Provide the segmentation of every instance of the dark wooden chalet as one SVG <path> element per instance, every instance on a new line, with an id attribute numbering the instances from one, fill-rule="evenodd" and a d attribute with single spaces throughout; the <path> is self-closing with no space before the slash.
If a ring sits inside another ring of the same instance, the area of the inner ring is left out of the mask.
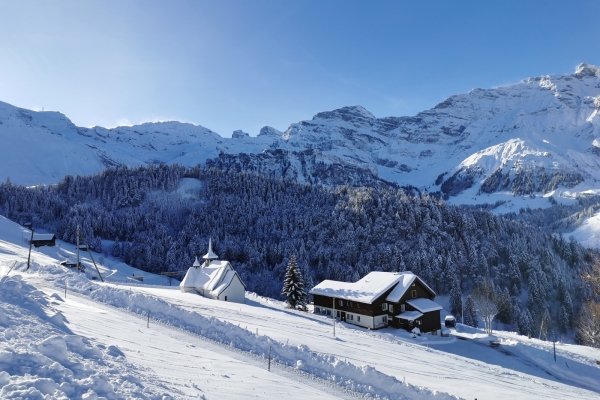
<path id="1" fill-rule="evenodd" d="M 53 234 L 44 234 L 34 233 L 32 238 L 31 240 L 31 244 L 36 247 L 45 246 L 55 246 L 56 236 Z"/>
<path id="2" fill-rule="evenodd" d="M 422 332 L 432 332 L 437 334 L 441 328 L 440 311 L 442 307 L 433 301 L 436 293 L 417 276 L 410 272 L 404 272 L 396 273 L 375 271 L 370 273 L 357 282 L 352 283 L 326 280 L 313 288 L 310 292 L 314 297 L 314 312 L 327 315 L 334 315 L 340 320 L 370 329 L 376 329 L 388 326 L 405 329 L 411 332 L 416 326 Z"/>

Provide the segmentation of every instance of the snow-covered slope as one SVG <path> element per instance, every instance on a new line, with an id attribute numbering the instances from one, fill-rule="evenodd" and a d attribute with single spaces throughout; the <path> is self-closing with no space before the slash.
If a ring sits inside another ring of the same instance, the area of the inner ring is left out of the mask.
<path id="1" fill-rule="evenodd" d="M 447 399 L 452 398 L 531 399 L 600 398 L 600 384 L 597 378 L 600 350 L 557 342 L 557 362 L 553 358 L 552 343 L 504 332 L 494 332 L 502 344 L 499 349 L 490 347 L 488 337 L 480 330 L 460 325 L 450 338 L 427 335 L 414 338 L 407 332 L 390 328 L 372 331 L 338 322 L 334 338 L 330 319 L 325 316 L 290 310 L 281 302 L 247 293 L 246 304 L 213 301 L 191 293 L 180 293 L 179 288 L 142 283 L 130 284 L 118 274 L 106 273 L 111 267 L 101 267 L 107 282 L 93 281 L 56 264 L 75 247 L 59 241 L 60 246 L 33 249 L 31 270 L 26 271 L 28 248 L 23 239 L 24 228 L 0 217 L 0 398 L 160 398 L 265 398 L 349 398 L 353 395 L 386 399 Z M 267 371 L 269 348 L 272 356 L 271 372 Z"/>
<path id="2" fill-rule="evenodd" d="M 311 120 L 294 123 L 284 132 L 265 126 L 257 137 L 252 137 L 242 131 L 236 131 L 231 138 L 225 138 L 204 127 L 178 122 L 149 123 L 112 129 L 75 127 L 64 115 L 54 112 L 35 112 L 0 103 L 0 133 L 3 139 L 0 155 L 3 175 L 18 183 L 30 184 L 55 182 L 66 174 L 85 174 L 99 171 L 107 165 L 134 165 L 163 162 L 190 166 L 227 154 L 244 158 L 238 163 L 262 171 L 280 170 L 281 175 L 292 177 L 301 181 L 310 180 L 311 172 L 305 168 L 306 160 L 302 152 L 310 151 L 310 162 L 350 166 L 402 185 L 408 184 L 431 191 L 440 190 L 451 196 L 458 196 L 471 186 L 485 193 L 508 191 L 513 194 L 549 193 L 558 188 L 575 188 L 575 192 L 593 187 L 600 178 L 600 68 L 582 63 L 573 74 L 545 76 L 527 79 L 513 85 L 491 89 L 475 89 L 449 98 L 435 107 L 411 117 L 377 118 L 359 105 L 316 114 Z M 282 150 L 288 159 L 283 164 L 278 157 L 256 158 L 265 150 Z"/>

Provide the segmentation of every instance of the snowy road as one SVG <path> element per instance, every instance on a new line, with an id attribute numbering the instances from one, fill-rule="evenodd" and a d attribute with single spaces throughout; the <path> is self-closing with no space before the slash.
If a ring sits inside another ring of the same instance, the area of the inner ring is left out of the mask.
<path id="1" fill-rule="evenodd" d="M 184 294 L 173 288 L 133 287 L 131 290 L 159 297 L 178 307 L 206 316 L 213 316 L 244 327 L 253 332 L 258 328 L 259 333 L 264 334 L 280 342 L 294 344 L 306 344 L 315 351 L 331 354 L 359 365 L 370 365 L 382 372 L 413 384 L 453 394 L 465 398 L 529 399 L 533 398 L 560 399 L 573 397 L 582 398 L 600 398 L 599 394 L 555 380 L 537 365 L 508 356 L 487 346 L 464 346 L 458 341 L 449 345 L 448 339 L 430 337 L 427 343 L 422 340 L 418 343 L 396 330 L 368 331 L 340 323 L 337 328 L 337 338 L 333 339 L 331 321 L 318 315 L 300 313 L 278 308 L 278 302 L 257 302 L 250 299 L 243 305 L 212 301 L 193 294 Z M 514 370 L 508 367 L 511 362 Z"/>
<path id="2" fill-rule="evenodd" d="M 197 335 L 150 321 L 150 328 L 146 327 L 147 321 L 140 316 L 98 303 L 76 294 L 68 293 L 66 301 L 56 306 L 63 314 L 68 322 L 67 325 L 74 333 L 106 343 L 118 343 L 119 349 L 125 354 L 128 361 L 143 368 L 146 374 L 160 386 L 170 388 L 175 398 L 191 398 L 202 396 L 207 399 L 220 398 L 234 399 L 259 398 L 303 399 L 310 398 L 320 399 L 357 398 L 311 378 L 273 366 L 272 372 L 268 372 L 264 360 L 259 360 L 203 339 Z M 63 290 L 47 287 L 43 290 L 49 294 L 64 296 Z"/>

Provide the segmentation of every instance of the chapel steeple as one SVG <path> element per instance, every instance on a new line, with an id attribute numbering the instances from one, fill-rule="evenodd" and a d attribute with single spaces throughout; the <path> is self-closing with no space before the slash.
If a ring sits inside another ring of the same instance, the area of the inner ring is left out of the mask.
<path id="1" fill-rule="evenodd" d="M 209 246 L 207 254 L 206 254 L 202 257 L 205 261 L 204 265 L 207 266 L 209 265 L 212 260 L 214 260 L 218 259 L 218 256 L 213 252 L 212 247 L 212 238 L 209 238 Z"/>

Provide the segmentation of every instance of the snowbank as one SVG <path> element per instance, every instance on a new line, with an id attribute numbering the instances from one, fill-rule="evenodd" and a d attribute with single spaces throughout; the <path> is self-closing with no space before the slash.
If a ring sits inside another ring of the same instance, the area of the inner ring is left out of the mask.
<path id="1" fill-rule="evenodd" d="M 102 397 L 110 399 L 159 399 L 171 397 L 156 393 L 141 382 L 135 369 L 115 346 L 96 344 L 84 337 L 72 334 L 64 324 L 64 319 L 52 306 L 52 302 L 63 301 L 58 295 L 47 298 L 45 294 L 25 282 L 18 276 L 0 278 L 0 381 L 0 399 L 72 399 L 76 398 L 91 399 Z"/>
<path id="2" fill-rule="evenodd" d="M 176 327 L 189 331 L 219 343 L 266 358 L 271 350 L 272 361 L 285 365 L 334 383 L 342 387 L 374 398 L 393 399 L 428 399 L 433 397 L 441 399 L 453 399 L 457 397 L 401 382 L 394 377 L 382 373 L 369 366 L 358 366 L 331 355 L 314 352 L 304 345 L 296 346 L 287 345 L 273 340 L 266 336 L 257 335 L 242 327 L 210 317 L 206 317 L 177 307 L 165 301 L 146 294 L 136 293 L 106 284 L 88 281 L 84 276 L 66 272 L 58 267 L 52 266 L 41 267 L 34 265 L 30 271 L 43 274 L 58 287 L 63 287 L 66 281 L 70 291 L 75 291 L 94 300 L 146 316 L 149 312 L 152 319 Z"/>

